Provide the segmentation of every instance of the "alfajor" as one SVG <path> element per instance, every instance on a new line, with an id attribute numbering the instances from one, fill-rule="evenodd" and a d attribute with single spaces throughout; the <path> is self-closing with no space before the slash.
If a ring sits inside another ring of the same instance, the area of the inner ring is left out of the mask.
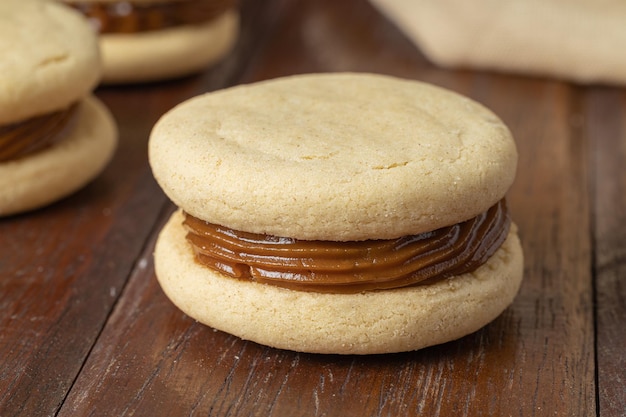
<path id="1" fill-rule="evenodd" d="M 0 217 L 39 208 L 67 196 L 85 185 L 98 175 L 112 158 L 117 142 L 117 128 L 108 110 L 92 93 L 100 78 L 101 70 L 97 39 L 90 27 L 81 15 L 61 4 L 46 1 L 2 0 L 0 4 L 0 136 Z"/>
<path id="2" fill-rule="evenodd" d="M 230 88 L 189 99 L 164 115 L 153 128 L 149 143 L 149 159 L 155 177 L 167 196 L 179 207 L 161 231 L 154 251 L 156 275 L 166 295 L 186 314 L 209 326 L 264 345 L 303 352 L 342 354 L 368 354 L 410 351 L 460 338 L 486 325 L 512 303 L 522 280 L 523 256 L 515 225 L 511 221 L 504 197 L 516 174 L 517 154 L 514 140 L 504 123 L 484 106 L 450 91 L 426 83 L 373 74 L 337 73 L 293 76 Z"/>
<path id="3" fill-rule="evenodd" d="M 189 75 L 219 61 L 231 50 L 238 36 L 239 30 L 239 14 L 236 0 L 62 0 L 67 4 L 82 12 L 91 22 L 95 30 L 99 33 L 104 65 L 103 83 L 111 84 L 156 81 Z"/>

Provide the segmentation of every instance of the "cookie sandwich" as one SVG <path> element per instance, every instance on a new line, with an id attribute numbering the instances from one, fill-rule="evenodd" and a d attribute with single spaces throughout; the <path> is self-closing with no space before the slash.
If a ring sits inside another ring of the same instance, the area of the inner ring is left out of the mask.
<path id="1" fill-rule="evenodd" d="M 170 110 L 154 125 L 149 142 L 149 159 L 155 178 L 166 194 L 178 207 L 160 233 L 154 253 L 156 276 L 167 297 L 186 314 L 211 327 L 268 346 L 304 352 L 338 354 L 368 354 L 410 351 L 456 339 L 484 327 L 512 303 L 521 283 L 523 256 L 515 225 L 511 221 L 504 196 L 515 178 L 517 159 L 515 141 L 502 121 L 481 105 L 455 93 L 425 83 L 373 74 L 338 73 L 298 75 L 235 87 L 195 97 Z"/>
<path id="2" fill-rule="evenodd" d="M 112 157 L 117 141 L 116 126 L 108 110 L 91 92 L 100 79 L 101 69 L 97 39 L 89 25 L 81 15 L 59 3 L 47 1 L 1 0 L 0 5 L 0 129 L 0 216 L 10 215 L 42 207 L 66 196 L 83 187 L 100 173 Z"/>
<path id="3" fill-rule="evenodd" d="M 95 30 L 99 33 L 104 65 L 103 83 L 113 84 L 156 81 L 193 74 L 222 59 L 233 47 L 239 32 L 239 14 L 236 0 L 62 0 L 67 4 L 82 12 L 91 22 Z"/>

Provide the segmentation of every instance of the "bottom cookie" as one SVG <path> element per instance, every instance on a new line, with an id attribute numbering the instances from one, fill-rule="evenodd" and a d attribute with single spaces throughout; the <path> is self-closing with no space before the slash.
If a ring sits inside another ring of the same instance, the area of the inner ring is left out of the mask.
<path id="1" fill-rule="evenodd" d="M 235 11 L 229 11 L 212 21 L 201 25 L 190 25 L 156 31 L 128 34 L 106 34 L 101 36 L 100 41 L 103 58 L 103 84 L 117 84 L 155 81 L 188 75 L 221 59 L 230 49 L 236 40 L 239 29 L 239 17 Z"/>
<path id="2" fill-rule="evenodd" d="M 523 254 L 514 224 L 505 242 L 489 261 L 474 272 L 439 281 L 435 284 L 353 294 L 330 294 L 296 291 L 226 277 L 197 263 L 192 250 L 185 238 L 186 232 L 182 225 L 182 212 L 177 210 L 171 217 L 159 235 L 154 254 L 157 279 L 168 298 L 185 313 L 202 323 L 242 338 L 272 347 L 303 352 L 333 354 L 374 354 L 410 351 L 454 340 L 476 331 L 497 317 L 513 300 L 521 283 L 523 272 Z"/>
<path id="3" fill-rule="evenodd" d="M 12 215 L 42 207 L 69 195 L 81 188 L 97 176 L 111 159 L 117 144 L 117 129 L 114 121 L 107 108 L 94 96 L 89 96 L 80 103 L 76 120 L 71 130 L 65 138 L 53 146 L 22 158 L 0 163 L 0 216 Z"/>

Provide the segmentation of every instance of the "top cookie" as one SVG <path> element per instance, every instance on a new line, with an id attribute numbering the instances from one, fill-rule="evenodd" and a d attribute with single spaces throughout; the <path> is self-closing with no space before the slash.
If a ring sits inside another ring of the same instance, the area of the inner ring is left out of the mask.
<path id="1" fill-rule="evenodd" d="M 84 96 L 95 87 L 100 78 L 100 58 L 96 35 L 87 22 L 80 14 L 63 5 L 52 1 L 14 0 L 1 0 L 0 8 L 0 75 L 0 125 L 8 124 L 60 109 Z"/>
<path id="2" fill-rule="evenodd" d="M 162 117 L 152 131 L 149 146 L 150 162 L 156 179 L 170 199 L 193 216 L 238 230 L 304 239 L 336 241 L 391 238 L 428 231 L 468 219 L 486 210 L 504 196 L 515 176 L 517 155 L 514 141 L 508 129 L 493 113 L 474 101 L 444 89 L 419 82 L 372 74 L 336 73 L 293 76 L 223 90 L 199 96 L 182 103 Z"/>

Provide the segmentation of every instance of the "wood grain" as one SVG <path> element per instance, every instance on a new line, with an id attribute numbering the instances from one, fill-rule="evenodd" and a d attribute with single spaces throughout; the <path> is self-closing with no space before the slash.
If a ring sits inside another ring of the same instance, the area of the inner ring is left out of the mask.
<path id="1" fill-rule="evenodd" d="M 2 336 L 0 344 L 0 356 L 5 364 L 2 368 L 0 408 L 7 412 L 1 415 L 52 415 L 61 403 L 104 324 L 112 306 L 118 297 L 154 223 L 157 212 L 151 203 L 160 192 L 149 175 L 145 162 L 138 169 L 130 164 L 137 164 L 144 149 L 136 142 L 121 143 L 116 159 L 98 179 L 76 194 L 43 210 L 3 220 L 0 224 L 0 244 L 2 248 L 1 319 Z M 134 219 L 131 213 L 141 211 L 142 215 Z"/>
<path id="2" fill-rule="evenodd" d="M 593 225 L 595 248 L 595 260 L 594 264 L 597 328 L 597 348 L 599 411 L 602 416 L 626 416 L 626 335 L 624 329 L 624 320 L 626 316 L 626 172 L 626 94 L 622 91 L 617 91 L 606 88 L 596 88 L 589 93 L 585 103 L 586 120 L 585 131 L 589 138 L 590 158 L 593 162 L 594 169 L 591 181 L 593 189 Z"/>
<path id="3" fill-rule="evenodd" d="M 82 190 L 67 199 L 35 212 L 0 220 L 0 272 L 2 276 L 0 300 L 0 355 L 2 362 L 0 373 L 0 416 L 21 415 L 27 416 L 54 415 L 62 403 L 125 286 L 166 199 L 154 181 L 147 160 L 146 146 L 150 129 L 162 114 L 183 100 L 199 93 L 228 85 L 239 69 L 245 67 L 246 54 L 239 55 L 234 52 L 229 59 L 207 73 L 174 82 L 150 85 L 102 88 L 96 93 L 111 110 L 119 127 L 119 146 L 113 160 L 104 173 Z M 243 38 L 237 51 L 247 51 L 251 46 Z"/>

